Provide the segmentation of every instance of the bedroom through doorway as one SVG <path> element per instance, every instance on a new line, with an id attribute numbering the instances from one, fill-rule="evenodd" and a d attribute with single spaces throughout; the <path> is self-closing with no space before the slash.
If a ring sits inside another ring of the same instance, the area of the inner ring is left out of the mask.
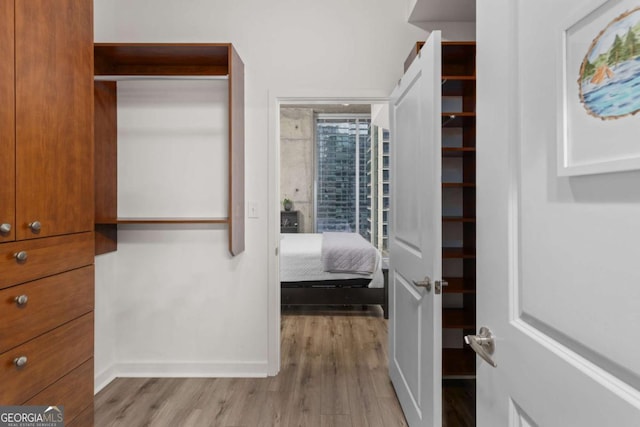
<path id="1" fill-rule="evenodd" d="M 383 317 L 388 318 L 387 304 L 388 298 L 386 282 L 389 202 L 389 138 L 388 109 L 386 104 L 336 103 L 332 104 L 281 104 L 279 112 L 279 154 L 280 162 L 279 185 L 280 255 L 279 259 L 282 308 L 290 309 L 297 308 L 331 310 L 357 307 L 360 313 L 382 310 Z"/>

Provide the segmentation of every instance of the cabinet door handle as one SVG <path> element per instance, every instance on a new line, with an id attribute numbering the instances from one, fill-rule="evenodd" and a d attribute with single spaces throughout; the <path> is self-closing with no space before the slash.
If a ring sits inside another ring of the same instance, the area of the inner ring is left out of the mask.
<path id="1" fill-rule="evenodd" d="M 18 368 L 22 368 L 26 365 L 28 360 L 26 356 L 21 356 L 16 358 L 15 358 L 13 362 L 17 369 Z"/>
<path id="2" fill-rule="evenodd" d="M 27 304 L 28 300 L 28 296 L 24 294 L 21 295 L 15 298 L 15 303 L 19 306 L 23 306 Z"/>
<path id="3" fill-rule="evenodd" d="M 40 222 L 36 220 L 28 224 L 28 226 L 31 230 L 33 233 L 37 233 L 41 231 L 42 226 Z"/>
<path id="4" fill-rule="evenodd" d="M 26 251 L 22 251 L 15 253 L 14 256 L 17 262 L 22 263 L 26 262 L 28 255 Z"/>
<path id="5" fill-rule="evenodd" d="M 11 224 L 7 223 L 4 223 L 0 225 L 0 233 L 5 234 L 6 234 L 10 233 L 12 226 L 11 228 Z"/>

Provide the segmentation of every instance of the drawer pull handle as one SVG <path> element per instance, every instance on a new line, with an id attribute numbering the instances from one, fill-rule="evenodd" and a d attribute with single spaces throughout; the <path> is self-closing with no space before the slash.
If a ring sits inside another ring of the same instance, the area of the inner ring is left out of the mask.
<path id="1" fill-rule="evenodd" d="M 15 253 L 14 256 L 17 262 L 22 263 L 26 262 L 28 255 L 26 251 L 22 251 Z"/>
<path id="2" fill-rule="evenodd" d="M 39 233 L 41 229 L 41 224 L 40 222 L 36 220 L 28 224 L 28 226 L 34 234 L 35 233 Z"/>
<path id="3" fill-rule="evenodd" d="M 28 301 L 28 296 L 24 294 L 15 298 L 15 301 L 18 306 L 25 306 Z"/>
<path id="4" fill-rule="evenodd" d="M 14 364 L 16 367 L 17 368 L 22 368 L 26 365 L 28 360 L 26 356 L 21 356 L 14 359 Z"/>
<path id="5" fill-rule="evenodd" d="M 0 233 L 5 234 L 9 234 L 11 230 L 11 224 L 7 223 L 4 223 L 0 225 Z"/>

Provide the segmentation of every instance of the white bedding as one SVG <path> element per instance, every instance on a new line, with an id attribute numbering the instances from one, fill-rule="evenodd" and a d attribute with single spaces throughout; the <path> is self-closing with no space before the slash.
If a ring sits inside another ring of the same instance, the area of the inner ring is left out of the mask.
<path id="1" fill-rule="evenodd" d="M 344 232 L 324 232 L 322 236 L 322 253 L 321 257 L 324 271 L 354 273 L 371 274 L 375 272 L 377 261 L 376 255 L 377 251 L 375 247 L 358 233 Z"/>
<path id="2" fill-rule="evenodd" d="M 384 280 L 382 272 L 382 264 L 380 251 L 376 251 L 376 268 L 373 274 L 345 273 L 324 272 L 321 258 L 322 246 L 322 234 L 305 233 L 301 234 L 291 233 L 282 233 L 280 244 L 280 281 L 285 282 L 291 282 L 356 279 L 370 278 L 369 288 L 384 288 Z"/>

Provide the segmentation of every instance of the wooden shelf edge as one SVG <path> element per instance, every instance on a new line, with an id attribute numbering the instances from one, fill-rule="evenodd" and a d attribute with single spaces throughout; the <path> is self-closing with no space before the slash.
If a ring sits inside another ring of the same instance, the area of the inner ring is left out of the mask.
<path id="1" fill-rule="evenodd" d="M 453 294 L 476 294 L 476 284 L 475 279 L 459 277 L 444 277 L 443 279 L 447 281 L 448 285 L 442 288 L 444 293 Z"/>
<path id="2" fill-rule="evenodd" d="M 454 153 L 461 152 L 471 152 L 475 153 L 476 151 L 476 147 L 442 147 L 442 151 L 445 152 L 450 152 Z"/>
<path id="3" fill-rule="evenodd" d="M 477 184 L 473 183 L 465 183 L 447 182 L 443 182 L 442 185 L 443 188 L 475 188 Z"/>
<path id="4" fill-rule="evenodd" d="M 463 40 L 461 41 L 442 41 L 441 44 L 443 46 L 476 46 L 477 42 L 473 40 Z"/>
<path id="5" fill-rule="evenodd" d="M 443 216 L 442 219 L 443 222 L 447 222 L 468 223 L 473 223 L 477 222 L 475 217 L 471 217 L 451 216 Z"/>
<path id="6" fill-rule="evenodd" d="M 442 112 L 442 117 L 450 118 L 451 116 L 460 117 L 476 117 L 476 113 L 474 112 Z"/>
<path id="7" fill-rule="evenodd" d="M 441 154 L 443 158 L 473 158 L 477 152 L 475 147 L 443 147 Z"/>
<path id="8" fill-rule="evenodd" d="M 476 257 L 475 248 L 451 247 L 442 247 L 442 259 L 473 259 Z"/>
<path id="9" fill-rule="evenodd" d="M 229 79 L 229 75 L 218 75 L 214 74 L 208 75 L 164 75 L 150 74 L 128 75 L 121 75 L 116 74 L 112 75 L 94 75 L 94 81 L 154 81 L 165 80 L 169 81 L 182 80 L 191 80 L 189 81 L 198 80 L 206 81 L 217 80 L 223 80 L 225 81 Z"/>
<path id="10" fill-rule="evenodd" d="M 477 80 L 476 76 L 474 75 L 442 75 L 441 78 L 442 81 L 449 80 L 458 80 L 473 81 Z"/>

